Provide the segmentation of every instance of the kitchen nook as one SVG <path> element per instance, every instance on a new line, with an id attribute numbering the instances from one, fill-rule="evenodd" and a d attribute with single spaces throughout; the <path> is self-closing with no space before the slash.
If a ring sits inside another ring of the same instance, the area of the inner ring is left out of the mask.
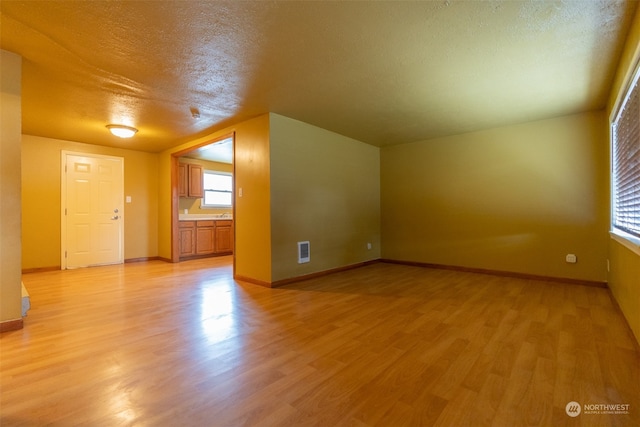
<path id="1" fill-rule="evenodd" d="M 229 255 L 233 253 L 234 228 L 233 213 L 233 138 L 226 139 L 204 146 L 179 158 L 178 169 L 178 193 L 179 199 L 178 210 L 178 227 L 179 259 L 183 260 L 215 256 Z"/>

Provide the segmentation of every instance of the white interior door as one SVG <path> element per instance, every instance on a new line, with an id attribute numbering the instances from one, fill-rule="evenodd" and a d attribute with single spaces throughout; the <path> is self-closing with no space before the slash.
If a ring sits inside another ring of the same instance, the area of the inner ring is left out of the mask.
<path id="1" fill-rule="evenodd" d="M 123 250 L 123 240 L 124 160 L 118 157 L 62 152 L 62 269 L 122 263 L 124 259 Z"/>

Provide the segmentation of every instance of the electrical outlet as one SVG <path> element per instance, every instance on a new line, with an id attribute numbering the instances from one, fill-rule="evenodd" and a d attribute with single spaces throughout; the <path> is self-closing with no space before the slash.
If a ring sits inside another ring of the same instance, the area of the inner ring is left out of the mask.
<path id="1" fill-rule="evenodd" d="M 577 256 L 574 254 L 567 254 L 566 257 L 566 262 L 569 263 L 576 263 L 577 261 Z"/>
<path id="2" fill-rule="evenodd" d="M 367 243 L 367 249 L 370 250 L 372 249 L 372 245 L 371 243 Z"/>

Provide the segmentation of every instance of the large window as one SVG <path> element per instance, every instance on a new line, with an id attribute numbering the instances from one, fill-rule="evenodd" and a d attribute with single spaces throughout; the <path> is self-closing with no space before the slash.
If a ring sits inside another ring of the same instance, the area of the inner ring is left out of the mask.
<path id="1" fill-rule="evenodd" d="M 640 68 L 636 68 L 634 75 L 613 117 L 611 125 L 612 155 L 612 227 L 615 234 L 622 236 L 636 244 L 640 243 L 640 90 L 639 86 Z"/>
<path id="2" fill-rule="evenodd" d="M 231 207 L 233 198 L 232 187 L 233 189 L 232 175 L 224 172 L 205 171 L 203 179 L 204 183 L 204 197 L 202 203 L 202 207 Z"/>

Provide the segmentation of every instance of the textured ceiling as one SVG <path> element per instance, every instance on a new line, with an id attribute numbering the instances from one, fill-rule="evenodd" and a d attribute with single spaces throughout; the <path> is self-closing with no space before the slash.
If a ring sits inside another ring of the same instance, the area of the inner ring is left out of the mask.
<path id="1" fill-rule="evenodd" d="M 409 142 L 501 125 L 603 108 L 636 3 L 615 1 L 545 1 L 303 2 L 135 1 L 1 1 L 1 48 L 23 55 L 23 133 L 156 152 L 209 132 L 270 111 L 328 129 L 377 146 Z M 108 134 L 104 125 L 120 122 L 140 129 L 132 140 L 120 140 Z M 191 108 L 199 109 L 200 118 L 192 118 Z"/>

